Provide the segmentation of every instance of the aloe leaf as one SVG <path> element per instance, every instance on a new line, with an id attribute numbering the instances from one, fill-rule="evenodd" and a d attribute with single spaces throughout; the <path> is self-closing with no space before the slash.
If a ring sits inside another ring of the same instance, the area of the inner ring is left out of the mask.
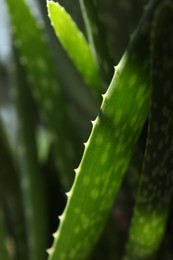
<path id="1" fill-rule="evenodd" d="M 150 92 L 149 69 L 149 57 L 148 36 L 150 25 L 150 16 L 158 1 L 154 1 L 149 7 L 127 51 L 117 67 L 112 81 L 106 94 L 105 94 L 99 115 L 93 123 L 92 131 L 88 141 L 86 144 L 84 153 L 80 164 L 76 171 L 76 176 L 74 184 L 68 195 L 68 200 L 67 205 L 63 214 L 60 218 L 60 225 L 58 230 L 54 235 L 55 239 L 52 247 L 49 252 L 49 260 L 78 259 L 87 259 L 93 248 L 102 230 L 109 212 L 119 188 L 133 152 L 134 147 L 145 120 L 148 113 Z"/>
<path id="2" fill-rule="evenodd" d="M 48 155 L 52 145 L 53 139 L 51 136 L 51 134 L 42 127 L 38 127 L 36 134 L 36 139 L 38 154 L 38 158 L 40 163 L 43 164 L 47 161 Z"/>
<path id="3" fill-rule="evenodd" d="M 3 212 L 0 206 L 0 250 L 1 258 L 4 260 L 10 260 L 10 258 L 7 248 L 7 243 L 6 245 L 7 239 L 7 233 L 4 219 Z"/>
<path id="4" fill-rule="evenodd" d="M 108 45 L 106 39 L 107 37 L 104 26 L 101 21 L 99 17 L 98 9 L 96 4 L 97 0 L 96 1 L 92 0 L 79 0 L 86 27 L 89 40 L 92 50 L 94 56 L 101 74 L 104 80 L 107 84 L 109 83 L 112 77 L 114 72 L 113 69 L 113 62 L 110 56 Z"/>
<path id="5" fill-rule="evenodd" d="M 16 63 L 16 77 L 17 81 L 16 88 L 16 100 L 18 111 L 20 123 L 19 135 L 19 147 L 18 156 L 20 172 L 22 190 L 23 194 L 23 199 L 25 214 L 27 230 L 28 244 L 29 249 L 30 259 L 41 260 L 46 259 L 47 235 L 48 228 L 47 226 L 46 201 L 44 191 L 44 177 L 40 171 L 37 153 L 35 135 L 35 131 L 34 112 L 32 108 L 32 100 L 27 81 L 25 77 L 25 72 L 23 68 L 20 64 L 17 58 L 18 56 L 16 51 L 15 53 Z"/>
<path id="6" fill-rule="evenodd" d="M 90 86 L 92 92 L 94 92 L 98 97 L 101 93 L 101 82 L 99 76 L 97 67 L 90 48 L 84 36 L 75 23 L 71 17 L 65 10 L 65 9 L 58 4 L 52 1 L 47 1 L 48 11 L 50 19 L 55 31 L 58 38 L 69 56 L 72 60 L 76 67 L 79 71 L 88 85 Z"/>
<path id="7" fill-rule="evenodd" d="M 78 149 L 74 140 L 74 136 L 72 127 L 69 118 L 67 114 L 63 92 L 58 80 L 56 71 L 49 52 L 49 46 L 44 33 L 30 11 L 24 0 L 20 0 L 16 2 L 12 0 L 6 0 L 9 9 L 14 37 L 14 43 L 20 54 L 20 61 L 25 67 L 29 81 L 30 81 L 33 95 L 40 106 L 44 118 L 49 128 L 52 131 L 55 138 L 56 154 L 58 153 L 58 158 L 56 161 L 60 170 L 61 176 L 61 181 L 67 189 L 70 185 L 74 176 L 72 170 L 75 166 Z"/>
<path id="8" fill-rule="evenodd" d="M 157 12 L 153 26 L 152 43 L 152 90 L 149 123 L 148 134 L 144 161 L 140 184 L 137 196 L 137 200 L 130 230 L 130 235 L 127 247 L 127 252 L 124 260 L 141 259 L 155 259 L 155 255 L 163 238 L 167 221 L 172 191 L 173 179 L 173 134 L 173 118 L 172 114 L 173 108 L 173 52 L 173 47 L 172 43 L 173 39 L 173 4 L 166 1 Z"/>
<path id="9" fill-rule="evenodd" d="M 70 105 L 68 108 L 69 113 L 75 129 L 78 139 L 86 130 L 89 126 L 88 125 L 89 120 L 95 115 L 98 110 L 98 105 L 100 106 L 101 97 L 99 96 L 98 101 L 96 95 L 99 94 L 94 95 L 91 89 L 87 85 L 69 57 L 66 52 L 59 40 L 58 41 L 54 30 L 51 25 L 48 15 L 47 5 L 41 0 L 37 0 L 42 12 L 43 17 L 45 24 L 46 32 L 49 34 L 51 50 L 54 56 L 54 62 L 56 67 L 62 83 L 65 90 L 67 99 L 70 100 Z M 81 29 L 83 30 L 84 24 L 83 26 L 82 15 L 80 11 L 79 3 L 76 0 L 75 5 L 72 1 L 65 0 L 62 5 L 67 9 L 71 16 L 75 18 L 76 23 L 79 24 Z M 86 139 L 86 136 L 82 136 L 81 142 Z M 62 60 L 64 62 L 58 62 Z M 59 3 L 63 2 L 60 0 Z M 101 86 L 100 83 L 99 90 Z M 88 130 L 87 135 L 88 137 Z M 81 159 L 81 152 L 80 157 Z"/>

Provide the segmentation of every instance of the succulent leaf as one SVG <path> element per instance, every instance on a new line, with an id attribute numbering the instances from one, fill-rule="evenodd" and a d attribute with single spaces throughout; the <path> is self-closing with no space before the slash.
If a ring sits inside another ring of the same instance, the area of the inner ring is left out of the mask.
<path id="1" fill-rule="evenodd" d="M 19 51 L 21 64 L 25 66 L 29 82 L 31 83 L 32 91 L 33 95 L 40 106 L 44 118 L 48 126 L 51 130 L 55 138 L 56 154 L 59 157 L 56 161 L 61 173 L 60 177 L 62 182 L 67 189 L 70 186 L 73 178 L 73 172 L 72 170 L 75 166 L 77 150 L 74 139 L 73 131 L 66 109 L 66 104 L 62 89 L 59 82 L 57 75 L 49 50 L 49 46 L 42 29 L 30 11 L 24 0 L 20 0 L 16 3 L 12 0 L 6 0 L 9 10 L 12 25 L 12 29 L 14 36 L 14 42 L 15 46 Z M 30 46 L 33 45 L 33 48 Z"/>
<path id="2" fill-rule="evenodd" d="M 90 87 L 91 91 L 99 97 L 101 93 L 101 82 L 97 67 L 91 51 L 90 47 L 81 31 L 79 29 L 69 14 L 65 10 L 62 6 L 52 1 L 47 1 L 48 11 L 50 19 L 56 34 L 62 45 L 73 62 L 74 64 L 81 74 L 86 82 Z"/>
<path id="3" fill-rule="evenodd" d="M 137 200 L 130 230 L 130 235 L 127 247 L 127 251 L 124 260 L 143 259 L 155 259 L 155 255 L 163 238 L 167 221 L 173 184 L 173 127 L 173 118 L 172 114 L 173 108 L 173 43 L 173 3 L 165 1 L 158 10 L 155 17 L 152 36 L 152 88 L 148 134 L 146 148 L 140 184 L 137 196 Z"/>

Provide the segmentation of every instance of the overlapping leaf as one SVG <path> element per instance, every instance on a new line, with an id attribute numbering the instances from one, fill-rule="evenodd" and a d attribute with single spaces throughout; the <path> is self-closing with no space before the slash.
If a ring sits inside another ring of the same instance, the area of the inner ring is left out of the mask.
<path id="1" fill-rule="evenodd" d="M 166 1 L 159 9 L 156 15 L 153 29 L 152 42 L 152 94 L 150 110 L 149 125 L 147 141 L 143 169 L 138 192 L 134 215 L 130 231 L 130 235 L 125 260 L 141 259 L 145 260 L 150 259 L 155 259 L 155 255 L 162 240 L 164 235 L 167 218 L 169 210 L 173 181 L 173 118 L 172 114 L 173 108 L 173 47 L 172 43 L 173 39 L 173 5 L 169 2 Z"/>
<path id="2" fill-rule="evenodd" d="M 61 176 L 61 180 L 67 189 L 73 178 L 73 174 L 72 170 L 75 164 L 77 149 L 75 145 L 73 131 L 67 115 L 64 96 L 58 80 L 55 68 L 50 55 L 49 48 L 45 35 L 33 16 L 30 11 L 24 0 L 19 0 L 17 3 L 12 0 L 6 0 L 9 10 L 12 26 L 12 30 L 14 34 L 14 42 L 20 53 L 20 62 L 25 66 L 28 78 L 31 83 L 33 94 L 40 106 L 44 117 L 49 127 L 53 132 L 55 137 L 56 149 L 58 152 L 58 158 L 56 161 L 60 170 Z"/>
<path id="3" fill-rule="evenodd" d="M 86 27 L 88 35 L 88 36 L 92 50 L 94 56 L 102 77 L 106 83 L 108 85 L 113 75 L 113 62 L 110 56 L 110 55 L 107 42 L 106 32 L 103 24 L 99 16 L 99 10 L 96 5 L 96 1 L 90 0 L 79 0 Z"/>

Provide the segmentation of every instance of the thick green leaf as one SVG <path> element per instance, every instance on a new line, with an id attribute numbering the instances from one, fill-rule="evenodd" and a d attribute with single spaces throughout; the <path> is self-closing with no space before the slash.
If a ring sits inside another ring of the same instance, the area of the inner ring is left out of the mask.
<path id="1" fill-rule="evenodd" d="M 127 246 L 127 252 L 124 259 L 127 260 L 141 259 L 145 260 L 150 259 L 155 259 L 155 255 L 163 238 L 165 230 L 169 209 L 173 183 L 173 118 L 172 114 L 173 108 L 173 40 L 173 4 L 166 1 L 166 4 L 162 5 L 157 12 L 153 29 L 152 42 L 152 93 L 150 111 L 148 135 L 147 140 L 143 169 L 140 181 L 140 186 L 138 192 L 134 215 L 130 231 L 130 237 Z"/>
<path id="2" fill-rule="evenodd" d="M 65 10 L 65 9 L 58 4 L 52 1 L 47 1 L 49 16 L 57 36 L 68 54 L 88 85 L 89 85 L 92 91 L 99 96 L 101 93 L 101 83 L 98 72 L 96 64 L 92 55 L 91 49 L 86 40 L 84 36 L 70 16 Z"/>
<path id="3" fill-rule="evenodd" d="M 49 253 L 49 259 L 53 260 L 57 259 L 61 260 L 66 259 L 87 259 L 99 236 L 103 228 L 104 224 L 120 186 L 121 182 L 130 160 L 136 142 L 145 120 L 148 113 L 150 92 L 149 69 L 149 41 L 148 36 L 150 25 L 149 18 L 158 1 L 154 1 L 152 5 L 148 8 L 146 14 L 141 23 L 128 49 L 116 69 L 113 79 L 107 92 L 104 97 L 99 115 L 93 124 L 93 128 L 89 139 L 86 145 L 84 154 L 81 162 L 76 172 L 76 178 L 72 189 L 68 195 L 68 200 L 66 208 L 60 219 L 61 220 L 59 229 L 54 235 L 55 238 L 54 243 Z"/>
<path id="4" fill-rule="evenodd" d="M 18 48 L 20 56 L 20 61 L 25 67 L 28 78 L 31 83 L 33 95 L 38 102 L 43 113 L 43 116 L 53 133 L 55 138 L 56 148 L 58 154 L 58 158 L 56 161 L 60 170 L 61 176 L 61 180 L 64 184 L 68 188 L 73 178 L 73 174 L 72 170 L 75 165 L 77 150 L 75 142 L 72 128 L 67 115 L 63 93 L 57 77 L 56 71 L 49 52 L 49 46 L 46 40 L 46 38 L 42 30 L 31 13 L 24 0 L 20 0 L 16 2 L 12 0 L 6 0 L 7 4 L 8 4 L 14 36 L 14 45 Z"/>

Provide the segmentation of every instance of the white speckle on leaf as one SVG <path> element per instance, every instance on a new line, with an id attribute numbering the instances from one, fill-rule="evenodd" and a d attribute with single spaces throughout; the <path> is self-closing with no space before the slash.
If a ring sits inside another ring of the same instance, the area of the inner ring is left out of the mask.
<path id="1" fill-rule="evenodd" d="M 44 104 L 47 110 L 52 110 L 52 105 L 53 105 L 51 100 L 48 98 L 44 101 Z"/>
<path id="2" fill-rule="evenodd" d="M 28 62 L 26 57 L 21 57 L 20 60 L 19 60 L 21 65 L 25 66 L 27 63 Z"/>
<path id="3" fill-rule="evenodd" d="M 97 189 L 95 189 L 90 192 L 90 197 L 95 200 L 98 198 L 99 194 L 99 190 Z"/>
<path id="4" fill-rule="evenodd" d="M 38 66 L 38 67 L 41 71 L 46 72 L 48 68 L 47 65 L 46 61 L 42 58 L 37 58 L 35 62 L 36 62 L 36 66 Z"/>

